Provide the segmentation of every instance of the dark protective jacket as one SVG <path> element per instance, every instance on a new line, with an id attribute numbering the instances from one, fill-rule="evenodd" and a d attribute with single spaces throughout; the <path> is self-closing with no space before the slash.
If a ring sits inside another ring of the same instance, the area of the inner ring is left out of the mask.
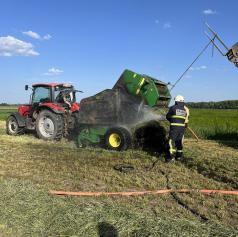
<path id="1" fill-rule="evenodd" d="M 170 122 L 170 126 L 173 127 L 185 127 L 185 125 L 187 125 L 189 121 L 188 119 L 189 115 L 189 110 L 185 105 L 183 102 L 176 102 L 175 105 L 170 107 L 168 112 L 166 116 L 167 120 Z"/>

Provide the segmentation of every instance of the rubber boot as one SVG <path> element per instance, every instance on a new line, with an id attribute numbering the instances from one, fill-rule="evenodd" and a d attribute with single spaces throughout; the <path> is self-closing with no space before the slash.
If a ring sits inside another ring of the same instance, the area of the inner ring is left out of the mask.
<path id="1" fill-rule="evenodd" d="M 166 155 L 165 162 L 168 163 L 174 161 L 174 155 L 169 153 Z"/>
<path id="2" fill-rule="evenodd" d="M 177 161 L 181 160 L 183 156 L 183 152 L 176 152 L 176 154 L 175 158 Z"/>

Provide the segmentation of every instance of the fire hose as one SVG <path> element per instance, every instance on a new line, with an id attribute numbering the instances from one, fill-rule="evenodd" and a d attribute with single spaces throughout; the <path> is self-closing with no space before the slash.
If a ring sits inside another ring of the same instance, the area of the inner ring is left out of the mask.
<path id="1" fill-rule="evenodd" d="M 168 194 L 175 193 L 190 193 L 194 192 L 201 193 L 207 195 L 217 194 L 238 196 L 238 190 L 220 190 L 200 189 L 164 189 L 162 190 L 146 191 L 142 191 L 114 192 L 77 192 L 57 191 L 51 190 L 50 189 L 49 194 L 55 195 L 70 196 L 95 197 L 100 196 L 133 196 L 152 195 Z"/>

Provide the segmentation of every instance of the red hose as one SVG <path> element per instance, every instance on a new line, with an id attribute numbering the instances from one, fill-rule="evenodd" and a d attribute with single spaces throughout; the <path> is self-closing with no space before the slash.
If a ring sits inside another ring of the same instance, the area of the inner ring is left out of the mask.
<path id="1" fill-rule="evenodd" d="M 165 190 L 145 191 L 141 191 L 121 192 L 72 192 L 60 191 L 56 191 L 50 190 L 49 193 L 54 195 L 73 196 L 104 196 L 102 195 L 109 196 L 140 196 L 149 194 L 151 195 L 155 195 L 173 193 L 185 193 L 198 192 L 209 195 L 212 194 L 234 195 L 238 195 L 238 190 L 230 191 L 232 190 L 213 190 L 203 189 L 199 190 L 193 189 L 179 189 L 175 190 L 171 189 L 163 189 Z"/>

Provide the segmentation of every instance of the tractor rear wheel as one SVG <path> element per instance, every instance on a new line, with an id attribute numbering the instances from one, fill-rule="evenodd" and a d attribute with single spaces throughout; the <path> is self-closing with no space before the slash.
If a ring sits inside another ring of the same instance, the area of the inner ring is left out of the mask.
<path id="1" fill-rule="evenodd" d="M 60 140 L 63 136 L 63 134 L 64 124 L 62 115 L 56 114 L 48 110 L 42 110 L 37 117 L 36 124 L 36 130 L 38 137 L 44 140 Z"/>
<path id="2" fill-rule="evenodd" d="M 6 133 L 9 135 L 13 135 L 15 136 L 20 135 L 24 133 L 24 128 L 19 127 L 19 125 L 17 119 L 13 116 L 9 116 L 6 123 Z"/>
<path id="3" fill-rule="evenodd" d="M 105 144 L 107 149 L 118 151 L 123 151 L 129 148 L 131 144 L 131 135 L 127 129 L 120 127 L 116 127 L 112 128 L 109 128 L 105 135 Z"/>

